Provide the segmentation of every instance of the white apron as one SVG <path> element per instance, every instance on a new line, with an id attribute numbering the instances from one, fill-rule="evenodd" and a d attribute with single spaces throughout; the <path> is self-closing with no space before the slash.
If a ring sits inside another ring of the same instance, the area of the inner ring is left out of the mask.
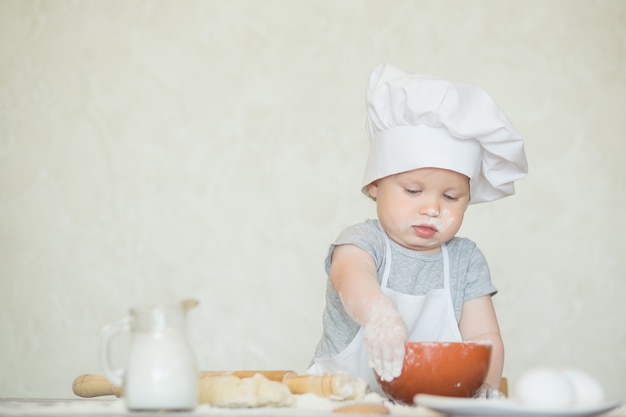
<path id="1" fill-rule="evenodd" d="M 461 341 L 462 339 L 455 316 L 450 290 L 449 275 L 449 261 L 447 248 L 445 244 L 441 245 L 444 273 L 444 288 L 433 290 L 422 296 L 406 294 L 394 291 L 387 287 L 391 265 L 391 245 L 387 235 L 379 224 L 386 241 L 386 262 L 381 284 L 382 293 L 390 298 L 403 318 L 409 331 L 409 341 Z M 316 358 L 307 373 L 312 374 L 317 374 L 337 372 L 347 372 L 353 377 L 361 378 L 367 381 L 371 390 L 381 394 L 381 390 L 375 378 L 373 370 L 368 366 L 367 350 L 364 345 L 364 330 L 363 325 L 350 343 L 341 353 L 329 358 Z"/>

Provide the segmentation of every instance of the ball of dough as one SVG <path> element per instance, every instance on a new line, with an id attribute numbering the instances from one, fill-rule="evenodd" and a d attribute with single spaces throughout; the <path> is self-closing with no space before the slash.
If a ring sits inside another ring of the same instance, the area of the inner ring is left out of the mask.
<path id="1" fill-rule="evenodd" d="M 216 376 L 212 376 L 200 379 L 199 384 L 200 397 L 199 402 L 221 407 L 239 408 L 260 407 L 279 407 L 290 406 L 292 403 L 292 395 L 287 386 L 277 382 L 269 380 L 261 374 L 255 374 L 254 376 L 245 378 L 239 378 L 233 375 Z"/>
<path id="2" fill-rule="evenodd" d="M 576 405 L 586 406 L 593 405 L 598 405 L 604 401 L 604 391 L 600 383 L 590 375 L 579 369 L 563 369 L 563 373 L 573 387 Z"/>
<path id="3" fill-rule="evenodd" d="M 549 368 L 535 368 L 527 371 L 521 375 L 517 382 L 515 389 L 515 396 L 518 401 L 524 404 L 546 408 L 561 408 L 570 406 L 574 403 L 575 397 L 575 391 L 565 374 L 557 370 Z"/>

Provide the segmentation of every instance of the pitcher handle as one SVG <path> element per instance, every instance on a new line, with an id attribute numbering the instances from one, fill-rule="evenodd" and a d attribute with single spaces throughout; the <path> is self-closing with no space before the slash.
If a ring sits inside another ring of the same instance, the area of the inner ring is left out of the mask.
<path id="1" fill-rule="evenodd" d="M 124 372 L 124 368 L 121 367 L 115 368 L 111 365 L 110 354 L 112 337 L 118 333 L 125 332 L 130 332 L 131 328 L 131 320 L 129 316 L 116 322 L 111 323 L 103 327 L 101 334 L 100 355 L 101 363 L 103 367 L 104 374 L 110 382 L 114 385 L 121 387 L 123 386 Z"/>

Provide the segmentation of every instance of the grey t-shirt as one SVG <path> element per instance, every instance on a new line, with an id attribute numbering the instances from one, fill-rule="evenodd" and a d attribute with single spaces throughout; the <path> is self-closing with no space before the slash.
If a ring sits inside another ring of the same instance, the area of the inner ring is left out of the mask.
<path id="1" fill-rule="evenodd" d="M 450 268 L 450 289 L 457 322 L 460 320 L 464 301 L 486 295 L 494 295 L 497 291 L 491 281 L 488 265 L 482 253 L 472 240 L 456 237 L 447 242 Z M 441 252 L 434 254 L 427 254 L 405 248 L 390 239 L 392 260 L 388 285 L 393 291 L 414 295 L 424 295 L 432 290 L 444 288 L 443 265 L 443 256 Z M 326 305 L 323 315 L 323 334 L 315 352 L 316 358 L 333 356 L 343 351 L 356 335 L 360 326 L 349 317 L 329 279 L 327 279 Z M 368 252 L 375 260 L 379 283 L 381 282 L 386 260 L 386 248 L 385 239 L 376 220 L 369 220 L 349 227 L 342 232 L 330 247 L 326 260 L 326 272 L 329 273 L 334 248 L 339 245 L 352 244 Z"/>

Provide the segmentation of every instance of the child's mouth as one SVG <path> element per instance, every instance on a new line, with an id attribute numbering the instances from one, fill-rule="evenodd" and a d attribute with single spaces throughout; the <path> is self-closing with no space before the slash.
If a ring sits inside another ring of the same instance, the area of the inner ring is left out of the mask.
<path id="1" fill-rule="evenodd" d="M 427 225 L 416 225 L 418 226 L 413 226 L 413 229 L 418 236 L 422 238 L 429 238 L 433 236 L 438 231 L 435 227 Z"/>

